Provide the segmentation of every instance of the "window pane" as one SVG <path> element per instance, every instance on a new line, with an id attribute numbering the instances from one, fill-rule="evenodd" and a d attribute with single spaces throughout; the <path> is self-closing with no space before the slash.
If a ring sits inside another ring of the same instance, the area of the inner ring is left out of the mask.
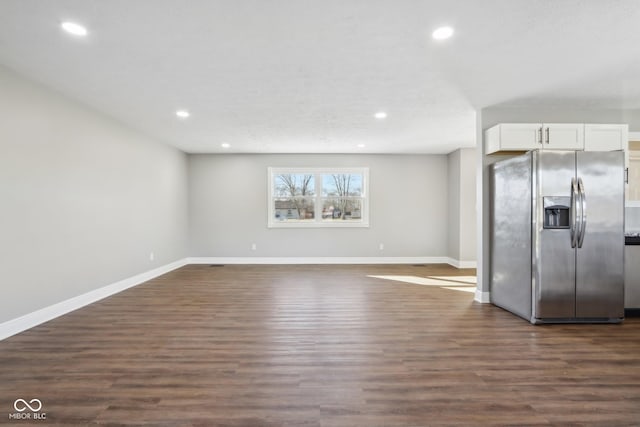
<path id="1" fill-rule="evenodd" d="M 279 174 L 275 176 L 275 181 L 274 196 L 281 197 L 310 196 L 315 195 L 315 182 L 313 174 Z"/>
<path id="2" fill-rule="evenodd" d="M 322 196 L 336 196 L 340 197 L 351 196 L 362 196 L 362 185 L 363 179 L 361 174 L 322 174 Z"/>
<path id="3" fill-rule="evenodd" d="M 310 198 L 279 198 L 274 200 L 274 215 L 276 221 L 289 221 L 314 220 L 314 210 L 315 206 L 314 199 Z"/>
<path id="4" fill-rule="evenodd" d="M 268 227 L 296 228 L 313 227 L 369 227 L 368 194 L 365 194 L 368 184 L 369 168 L 303 168 L 297 167 L 269 167 L 269 180 L 272 186 L 269 191 L 269 210 Z"/>
<path id="5" fill-rule="evenodd" d="M 356 198 L 351 198 L 347 199 L 343 198 L 325 198 L 322 203 L 322 219 L 326 221 L 341 220 L 351 220 L 360 221 L 362 218 L 362 199 Z"/>

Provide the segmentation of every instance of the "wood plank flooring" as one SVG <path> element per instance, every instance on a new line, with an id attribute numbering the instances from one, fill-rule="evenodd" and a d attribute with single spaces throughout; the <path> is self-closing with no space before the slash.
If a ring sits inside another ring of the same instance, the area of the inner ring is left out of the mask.
<path id="1" fill-rule="evenodd" d="M 0 342 L 0 422 L 15 425 L 291 426 L 438 426 L 509 425 L 640 426 L 640 319 L 630 318 L 620 325 L 532 325 L 494 306 L 473 302 L 473 293 L 441 287 L 463 285 L 457 276 L 473 276 L 475 272 L 442 265 L 416 266 L 190 266 L 183 268 Z M 17 398 L 42 400 L 46 421 L 19 421 L 7 419 Z M 441 282 L 427 278 L 445 276 Z"/>

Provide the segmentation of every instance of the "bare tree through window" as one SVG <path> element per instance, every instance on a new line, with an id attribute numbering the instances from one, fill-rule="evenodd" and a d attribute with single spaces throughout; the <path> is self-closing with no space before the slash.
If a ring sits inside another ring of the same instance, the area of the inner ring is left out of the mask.
<path id="1" fill-rule="evenodd" d="M 325 198 L 323 205 L 323 218 L 328 219 L 359 219 L 361 214 L 362 176 L 358 174 L 333 174 L 323 175 L 323 195 Z"/>
<path id="2" fill-rule="evenodd" d="M 308 198 L 315 195 L 314 186 L 314 176 L 311 174 L 279 174 L 276 178 L 276 194 L 281 197 L 286 197 L 286 200 L 281 200 L 283 209 L 295 209 L 297 213 L 296 219 L 313 219 L 314 215 L 314 206 L 313 199 Z"/>
<path id="3" fill-rule="evenodd" d="M 368 168 L 282 168 L 269 168 L 269 227 L 369 227 L 368 200 Z"/>

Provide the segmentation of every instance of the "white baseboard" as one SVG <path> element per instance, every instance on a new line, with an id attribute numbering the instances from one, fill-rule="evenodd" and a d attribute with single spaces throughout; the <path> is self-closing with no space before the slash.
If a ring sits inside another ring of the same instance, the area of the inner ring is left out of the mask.
<path id="1" fill-rule="evenodd" d="M 475 293 L 475 295 L 474 299 L 476 302 L 483 303 L 490 303 L 490 292 L 484 292 L 477 289 Z"/>
<path id="2" fill-rule="evenodd" d="M 447 263 L 457 268 L 463 269 L 468 268 L 476 268 L 477 266 L 477 262 L 475 261 L 463 261 L 451 258 L 448 258 L 448 259 Z"/>
<path id="3" fill-rule="evenodd" d="M 458 268 L 476 268 L 476 261 L 462 261 L 447 257 L 191 257 L 186 259 L 188 264 L 448 264 Z"/>
<path id="4" fill-rule="evenodd" d="M 127 289 L 135 286 L 183 266 L 187 264 L 187 259 L 183 259 L 131 277 L 94 290 L 86 293 L 66 300 L 0 324 L 0 340 L 4 339 L 48 321 Z"/>
<path id="5" fill-rule="evenodd" d="M 449 264 L 458 268 L 475 268 L 475 261 L 460 261 L 447 257 L 189 257 L 108 285 L 5 322 L 0 324 L 0 340 L 4 339 L 100 300 L 145 282 L 188 264 Z M 475 300 L 481 302 L 489 302 L 489 293 L 476 291 Z"/>
<path id="6" fill-rule="evenodd" d="M 453 259 L 446 257 L 191 257 L 187 259 L 187 264 L 444 264 L 452 264 Z"/>

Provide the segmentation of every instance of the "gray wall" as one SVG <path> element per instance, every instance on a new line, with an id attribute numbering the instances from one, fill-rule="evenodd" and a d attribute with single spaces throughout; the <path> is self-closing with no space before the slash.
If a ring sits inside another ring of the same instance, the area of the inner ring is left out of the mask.
<path id="1" fill-rule="evenodd" d="M 477 114 L 478 126 L 477 140 L 479 141 L 478 148 L 478 164 L 482 166 L 478 175 L 482 192 L 482 209 L 479 213 L 480 240 L 478 247 L 482 249 L 478 253 L 478 289 L 482 292 L 489 292 L 489 261 L 488 257 L 489 249 L 489 199 L 488 166 L 499 158 L 504 158 L 504 156 L 484 156 L 484 150 L 483 131 L 499 123 L 541 123 L 545 122 L 554 123 L 624 123 L 629 124 L 629 131 L 640 131 L 640 110 L 606 109 L 608 110 L 588 109 L 560 108 L 541 106 L 536 108 L 524 107 L 492 107 L 483 109 Z"/>
<path id="2" fill-rule="evenodd" d="M 448 154 L 448 189 L 449 209 L 448 256 L 454 260 L 465 261 L 476 261 L 476 169 L 475 165 L 476 157 L 474 148 L 463 148 Z"/>
<path id="3" fill-rule="evenodd" d="M 0 149 L 0 237 L 0 323 L 185 257 L 187 228 L 187 160 L 185 154 L 156 142 L 51 91 L 24 80 L 9 70 L 0 68 Z M 150 252 L 155 252 L 155 261 L 149 261 Z"/>
<path id="4" fill-rule="evenodd" d="M 477 233 L 476 222 L 476 148 L 464 148 L 460 150 L 460 208 L 459 212 L 460 218 L 460 254 L 458 259 L 462 261 L 476 261 L 476 237 Z"/>
<path id="5" fill-rule="evenodd" d="M 448 245 L 448 257 L 455 259 L 460 260 L 460 237 L 461 233 L 460 226 L 460 219 L 461 215 L 460 211 L 461 197 L 460 193 L 461 187 L 461 151 L 457 150 L 448 154 Z"/>
<path id="6" fill-rule="evenodd" d="M 446 256 L 448 243 L 447 180 L 447 157 L 443 155 L 278 155 L 215 155 L 198 154 L 189 156 L 190 232 L 190 255 L 210 257 L 337 257 L 341 256 L 354 257 L 380 256 L 391 257 Z M 267 229 L 267 170 L 268 166 L 279 167 L 370 167 L 370 228 Z M 251 251 L 251 243 L 256 243 L 257 251 Z M 379 243 L 385 243 L 384 251 L 379 250 Z"/>

